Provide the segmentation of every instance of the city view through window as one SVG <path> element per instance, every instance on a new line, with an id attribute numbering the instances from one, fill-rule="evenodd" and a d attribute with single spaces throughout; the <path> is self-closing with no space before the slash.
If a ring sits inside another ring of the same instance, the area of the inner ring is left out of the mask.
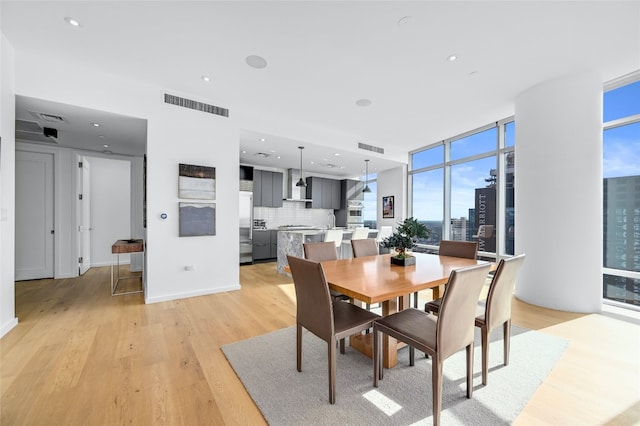
<path id="1" fill-rule="evenodd" d="M 640 306 L 640 80 L 605 92 L 603 100 L 603 209 L 603 297 L 610 300 Z"/>
<path id="2" fill-rule="evenodd" d="M 430 237 L 419 241 L 422 246 L 438 246 L 442 239 L 478 242 L 480 252 L 491 254 L 499 252 L 513 255 L 515 230 L 514 187 L 515 157 L 513 152 L 514 140 L 514 125 L 512 120 L 450 141 L 412 154 L 412 214 L 431 231 Z M 504 192 L 504 204 L 501 211 L 497 211 L 499 190 Z M 448 206 L 449 214 L 445 219 L 445 205 Z M 500 140 L 504 141 L 500 149 Z M 429 247 L 422 247 L 428 251 Z"/>

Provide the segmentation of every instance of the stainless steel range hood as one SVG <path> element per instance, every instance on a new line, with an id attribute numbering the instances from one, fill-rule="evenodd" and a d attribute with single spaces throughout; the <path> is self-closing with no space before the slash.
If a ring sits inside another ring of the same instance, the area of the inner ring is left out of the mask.
<path id="1" fill-rule="evenodd" d="M 285 179 L 283 179 L 285 199 L 284 197 L 283 200 L 288 201 L 307 202 L 311 202 L 312 200 L 306 198 L 306 187 L 300 187 L 296 186 L 296 184 L 300 178 L 300 171 L 296 169 L 287 169 Z"/>

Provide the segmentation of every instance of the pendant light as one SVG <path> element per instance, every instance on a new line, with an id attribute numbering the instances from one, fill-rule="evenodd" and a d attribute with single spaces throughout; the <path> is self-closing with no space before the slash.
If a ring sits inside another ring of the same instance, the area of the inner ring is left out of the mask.
<path id="1" fill-rule="evenodd" d="M 367 193 L 371 192 L 371 190 L 368 185 L 368 167 L 369 159 L 365 159 L 366 175 L 365 185 L 362 191 L 363 193 Z"/>
<path id="2" fill-rule="evenodd" d="M 302 157 L 302 151 L 304 148 L 303 146 L 299 146 L 300 154 L 300 178 L 298 182 L 296 184 L 297 187 L 305 187 L 307 186 L 304 180 L 303 179 Z"/>

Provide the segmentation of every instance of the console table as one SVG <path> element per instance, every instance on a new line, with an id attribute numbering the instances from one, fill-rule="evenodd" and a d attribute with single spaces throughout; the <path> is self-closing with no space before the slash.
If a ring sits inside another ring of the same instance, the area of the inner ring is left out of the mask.
<path id="1" fill-rule="evenodd" d="M 112 246 L 112 257 L 115 256 L 117 261 L 115 263 L 116 271 L 114 275 L 114 261 L 111 265 L 111 292 L 112 296 L 139 293 L 143 292 L 144 251 L 144 243 L 143 239 L 130 239 L 128 240 L 117 240 Z M 122 277 L 121 278 L 119 268 L 120 264 L 119 259 L 120 254 L 138 253 L 139 252 L 143 253 L 142 271 L 138 274 L 134 274 Z M 140 290 L 120 292 L 116 292 L 120 280 L 131 279 L 135 278 L 139 278 L 141 282 Z"/>

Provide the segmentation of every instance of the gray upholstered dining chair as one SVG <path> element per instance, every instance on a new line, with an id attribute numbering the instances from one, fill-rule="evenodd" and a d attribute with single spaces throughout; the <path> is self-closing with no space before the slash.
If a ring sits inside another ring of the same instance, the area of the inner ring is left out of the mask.
<path id="1" fill-rule="evenodd" d="M 305 257 L 307 259 L 317 262 L 332 260 L 338 260 L 336 244 L 332 240 L 327 242 L 307 243 L 302 244 Z M 348 296 L 330 289 L 330 293 L 334 301 L 338 301 L 351 300 Z"/>
<path id="2" fill-rule="evenodd" d="M 439 247 L 438 255 L 473 259 L 477 259 L 478 243 L 476 242 L 445 240 L 441 240 Z M 414 308 L 418 309 L 418 292 L 414 292 Z"/>
<path id="3" fill-rule="evenodd" d="M 478 299 L 490 268 L 490 264 L 482 264 L 452 271 L 444 294 L 439 316 L 435 316 L 419 310 L 410 308 L 376 320 L 373 325 L 374 343 L 374 387 L 378 387 L 379 379 L 383 379 L 381 333 L 386 334 L 410 346 L 410 365 L 414 365 L 414 352 L 416 348 L 432 356 L 432 389 L 434 425 L 439 425 L 442 399 L 443 361 L 461 349 L 466 348 L 467 398 L 472 398 L 473 388 L 474 321 Z"/>
<path id="4" fill-rule="evenodd" d="M 484 303 L 480 302 L 478 311 L 482 313 L 475 318 L 475 326 L 480 328 L 481 332 L 482 356 L 482 384 L 487 385 L 488 368 L 489 334 L 499 326 L 503 326 L 503 362 L 506 367 L 509 361 L 512 297 L 517 275 L 525 259 L 525 253 L 517 256 L 500 260 L 489 287 L 488 295 Z M 425 312 L 438 313 L 443 299 L 439 299 L 426 303 Z"/>
<path id="5" fill-rule="evenodd" d="M 340 344 L 340 349 L 343 354 L 346 337 L 370 328 L 374 320 L 381 317 L 376 314 L 349 303 L 333 303 L 330 296 L 323 269 L 320 263 L 291 256 L 287 256 L 294 283 L 297 303 L 296 324 L 296 349 L 297 371 L 302 372 L 302 327 L 328 343 L 328 365 L 329 399 L 331 404 L 335 404 L 336 392 L 336 353 L 338 340 Z"/>
<path id="6" fill-rule="evenodd" d="M 354 258 L 368 256 L 372 256 L 380 254 L 379 253 L 378 245 L 375 238 L 368 238 L 364 239 L 351 240 L 351 243 L 353 255 Z"/>

